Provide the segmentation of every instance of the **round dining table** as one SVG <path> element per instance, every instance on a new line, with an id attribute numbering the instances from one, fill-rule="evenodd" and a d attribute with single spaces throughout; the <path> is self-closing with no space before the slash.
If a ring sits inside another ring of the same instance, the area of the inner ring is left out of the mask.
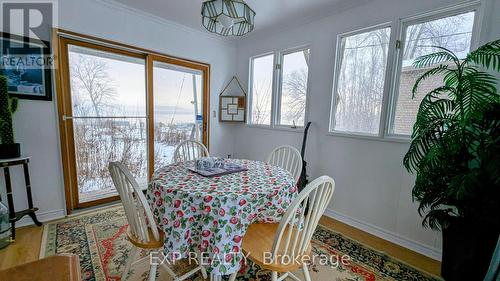
<path id="1" fill-rule="evenodd" d="M 249 225 L 255 222 L 279 222 L 281 218 L 297 194 L 297 190 L 295 181 L 291 174 L 282 168 L 260 161 L 232 159 L 226 159 L 225 162 L 246 168 L 246 171 L 211 177 L 202 176 L 190 170 L 194 165 L 194 161 L 176 163 L 160 168 L 154 173 L 148 188 L 147 197 L 157 224 L 165 232 L 164 253 L 167 257 L 184 258 L 190 257 L 194 253 L 202 253 L 207 270 L 215 280 L 222 275 L 231 274 L 239 269 L 242 257 L 241 250 L 242 240 Z"/>

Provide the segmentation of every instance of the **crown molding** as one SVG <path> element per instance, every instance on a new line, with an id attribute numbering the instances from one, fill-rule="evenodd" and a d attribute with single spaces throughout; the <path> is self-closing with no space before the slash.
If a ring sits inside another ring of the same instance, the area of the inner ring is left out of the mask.
<path id="1" fill-rule="evenodd" d="M 168 26 L 176 28 L 191 34 L 201 35 L 209 39 L 213 40 L 236 47 L 236 43 L 229 38 L 221 37 L 214 34 L 204 32 L 191 27 L 186 26 L 173 21 L 169 20 L 139 9 L 131 7 L 127 5 L 118 2 L 114 0 L 92 0 L 95 2 L 113 9 L 119 10 L 123 12 L 128 13 L 159 24 Z"/>
<path id="2" fill-rule="evenodd" d="M 305 17 L 300 17 L 293 21 L 288 22 L 284 22 L 280 24 L 272 25 L 265 29 L 257 30 L 246 35 L 241 38 L 244 39 L 236 42 L 239 44 L 247 44 L 244 42 L 248 39 L 255 40 L 260 40 L 268 37 L 295 29 L 315 22 L 341 13 L 354 8 L 364 5 L 374 0 L 342 0 L 340 1 L 328 6 L 310 13 L 310 15 Z"/>

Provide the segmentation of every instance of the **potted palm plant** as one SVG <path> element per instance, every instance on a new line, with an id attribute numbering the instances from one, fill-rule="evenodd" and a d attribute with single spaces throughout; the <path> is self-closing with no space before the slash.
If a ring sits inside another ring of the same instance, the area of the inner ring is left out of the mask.
<path id="1" fill-rule="evenodd" d="M 500 72 L 500 39 L 486 44 L 469 54 L 462 60 L 449 50 L 439 47 L 437 52 L 417 58 L 414 62 L 415 68 L 432 67 L 417 79 L 412 91 L 414 97 L 421 82 L 435 75 L 443 76 L 443 85 L 427 93 L 420 104 L 412 134 L 410 147 L 403 160 L 404 165 L 409 172 L 416 173 L 416 180 L 412 191 L 413 199 L 419 202 L 419 212 L 423 218 L 423 226 L 442 231 L 443 238 L 442 275 L 445 280 L 483 280 L 500 232 L 500 95 L 497 89 L 497 79 L 486 70 Z"/>
<path id="2" fill-rule="evenodd" d="M 18 103 L 18 99 L 9 97 L 8 90 L 7 77 L 0 75 L 0 142 L 1 140 L 0 149 L 0 159 L 14 158 L 20 156 L 20 144 L 14 141 L 13 121 L 12 119 L 13 115 L 17 109 Z"/>

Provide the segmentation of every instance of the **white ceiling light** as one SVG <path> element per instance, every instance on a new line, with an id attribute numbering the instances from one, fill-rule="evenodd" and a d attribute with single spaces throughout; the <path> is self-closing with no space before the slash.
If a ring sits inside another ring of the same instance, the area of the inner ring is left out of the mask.
<path id="1" fill-rule="evenodd" d="M 241 36 L 253 30 L 255 13 L 243 0 L 210 0 L 204 2 L 202 6 L 202 21 L 203 25 L 208 31 L 225 36 L 233 35 L 234 36 Z"/>

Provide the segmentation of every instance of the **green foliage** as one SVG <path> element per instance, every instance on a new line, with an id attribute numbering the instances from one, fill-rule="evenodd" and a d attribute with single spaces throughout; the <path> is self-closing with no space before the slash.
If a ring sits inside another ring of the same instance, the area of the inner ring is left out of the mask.
<path id="1" fill-rule="evenodd" d="M 18 98 L 9 98 L 8 91 L 7 78 L 3 76 L 0 76 L 0 140 L 2 144 L 14 144 L 14 135 L 12 121 L 12 117 L 18 107 Z"/>
<path id="2" fill-rule="evenodd" d="M 485 45 L 479 48 L 475 51 L 469 54 L 465 60 L 467 62 L 473 62 L 477 64 L 488 68 L 490 67 L 495 70 L 500 72 L 500 40 L 496 40 Z"/>
<path id="3" fill-rule="evenodd" d="M 472 52 L 462 61 L 454 53 L 444 48 L 437 47 L 440 51 L 417 58 L 414 63 L 414 67 L 433 67 L 418 78 L 412 90 L 414 97 L 420 83 L 435 75 L 443 75 L 443 85 L 427 93 L 420 104 L 413 130 L 411 144 L 402 162 L 409 172 L 416 173 L 416 179 L 413 191 L 413 198 L 419 202 L 419 212 L 424 218 L 423 225 L 439 230 L 451 215 L 485 222 L 492 226 L 498 227 L 500 210 L 499 198 L 500 192 L 500 95 L 497 89 L 497 82 L 494 76 L 479 69 L 479 67 L 500 71 L 500 39 L 485 45 Z M 441 65 L 434 66 L 437 62 Z"/>

